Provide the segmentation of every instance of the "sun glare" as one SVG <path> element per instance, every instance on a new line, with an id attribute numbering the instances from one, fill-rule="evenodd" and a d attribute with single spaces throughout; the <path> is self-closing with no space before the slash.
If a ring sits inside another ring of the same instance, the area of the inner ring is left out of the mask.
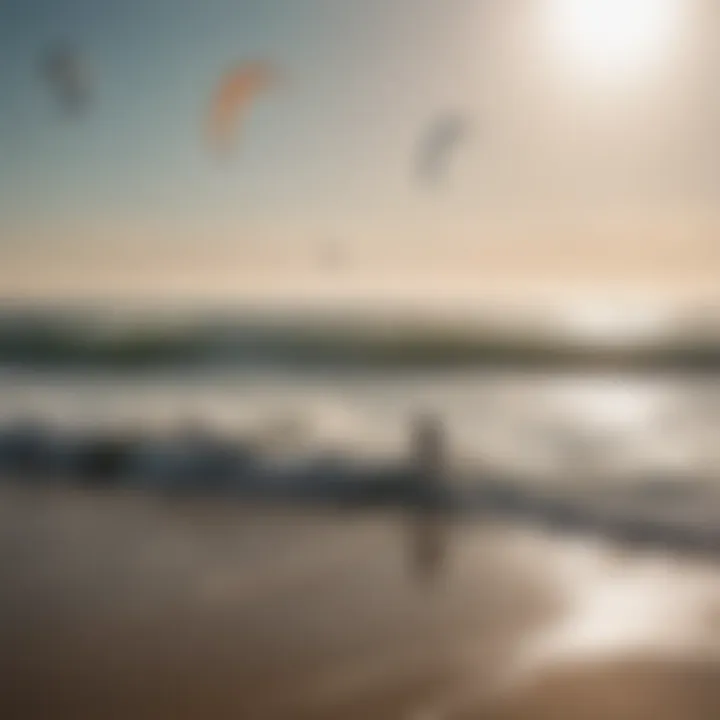
<path id="1" fill-rule="evenodd" d="M 602 345 L 619 345 L 640 343 L 660 337 L 668 328 L 667 320 L 660 311 L 642 307 L 632 308 L 616 308 L 601 304 L 583 304 L 579 303 L 560 319 L 562 329 L 573 338 L 590 343 Z"/>
<path id="2" fill-rule="evenodd" d="M 563 65 L 576 72 L 614 81 L 627 79 L 648 71 L 662 63 L 671 50 L 679 19 L 680 0 L 549 0 L 547 20 L 549 25 L 551 47 Z"/>

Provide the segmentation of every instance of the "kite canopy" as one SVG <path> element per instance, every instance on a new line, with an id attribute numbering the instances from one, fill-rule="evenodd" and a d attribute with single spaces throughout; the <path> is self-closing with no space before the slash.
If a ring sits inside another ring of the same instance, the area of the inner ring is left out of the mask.
<path id="1" fill-rule="evenodd" d="M 421 138 L 416 163 L 416 175 L 421 181 L 436 184 L 446 175 L 452 156 L 469 134 L 469 126 L 467 120 L 459 114 L 449 114 L 434 120 Z"/>
<path id="2" fill-rule="evenodd" d="M 209 138 L 213 146 L 222 151 L 228 150 L 241 124 L 258 96 L 274 84 L 276 77 L 274 69 L 265 63 L 255 62 L 242 64 L 224 75 L 219 84 L 213 99 L 208 123 Z"/>
<path id="3" fill-rule="evenodd" d="M 91 97 L 91 79 L 88 65 L 77 49 L 69 45 L 61 45 L 52 49 L 45 55 L 42 66 L 42 72 L 52 91 L 60 104 L 68 111 L 76 112 L 84 108 L 88 103 Z"/>

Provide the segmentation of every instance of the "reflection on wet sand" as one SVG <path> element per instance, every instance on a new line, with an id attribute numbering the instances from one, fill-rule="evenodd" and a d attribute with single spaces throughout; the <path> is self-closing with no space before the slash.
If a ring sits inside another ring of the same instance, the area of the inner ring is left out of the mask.
<path id="1" fill-rule="evenodd" d="M 610 551 L 601 543 L 581 544 L 483 522 L 453 528 L 452 564 L 429 593 L 405 572 L 405 528 L 400 515 L 244 509 L 226 501 L 175 500 L 71 490 L 4 490 L 0 507 L 0 714 L 4 718 L 188 718 L 463 718 L 718 718 L 713 652 L 720 644 L 720 577 L 714 568 L 660 555 L 643 557 Z"/>
<path id="2" fill-rule="evenodd" d="M 574 718 L 592 720 L 596 718 L 712 718 L 720 711 L 720 636 L 709 612 L 720 600 L 720 576 L 714 568 L 693 565 L 686 560 L 659 556 L 642 558 L 626 556 L 606 565 L 604 571 L 577 583 L 571 590 L 565 612 L 522 645 L 507 675 L 499 685 L 494 699 L 487 706 L 490 717 L 513 718 Z"/>

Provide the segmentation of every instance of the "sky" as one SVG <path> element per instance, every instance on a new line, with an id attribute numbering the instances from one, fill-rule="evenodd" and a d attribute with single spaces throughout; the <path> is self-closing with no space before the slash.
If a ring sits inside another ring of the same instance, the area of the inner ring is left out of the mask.
<path id="1" fill-rule="evenodd" d="M 245 291 L 307 293 L 324 286 L 363 293 L 398 287 L 438 293 L 485 288 L 526 288 L 535 281 L 606 287 L 650 283 L 662 288 L 712 287 L 720 265 L 718 202 L 720 194 L 720 42 L 720 8 L 711 0 L 604 0 L 573 0 L 573 8 L 588 6 L 584 15 L 568 10 L 570 0 L 3 0 L 0 9 L 0 295 L 135 294 L 237 294 Z M 282 82 L 254 105 L 231 157 L 219 158 L 209 149 L 203 128 L 217 81 L 229 67 L 258 58 L 278 67 Z M 84 58 L 93 76 L 93 102 L 82 116 L 70 117 L 59 107 L 39 69 L 44 54 L 59 42 L 70 42 Z M 437 117 L 460 112 L 471 129 L 440 184 L 428 188 L 414 173 L 417 145 Z M 327 248 L 341 248 L 342 267 L 324 265 Z M 666 9 L 643 15 L 649 3 Z"/>

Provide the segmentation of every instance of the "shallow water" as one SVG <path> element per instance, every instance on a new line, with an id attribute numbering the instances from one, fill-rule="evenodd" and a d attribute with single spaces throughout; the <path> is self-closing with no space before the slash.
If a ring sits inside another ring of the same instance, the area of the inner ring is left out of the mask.
<path id="1" fill-rule="evenodd" d="M 408 420 L 419 411 L 436 411 L 445 421 L 456 460 L 479 462 L 547 483 L 551 479 L 566 481 L 627 479 L 639 476 L 680 476 L 697 480 L 714 480 L 720 467 L 720 454 L 714 437 L 720 426 L 720 381 L 685 376 L 529 375 L 493 372 L 325 372 L 248 369 L 239 370 L 154 372 L 146 373 L 1 371 L 2 420 L 31 416 L 73 428 L 123 425 L 146 434 L 193 420 L 225 433 L 254 433 L 313 448 L 362 455 L 406 453 Z"/>
<path id="2" fill-rule="evenodd" d="M 351 718 L 580 718 L 607 717 L 575 710 L 601 708 L 600 699 L 662 693 L 676 710 L 668 715 L 637 713 L 617 717 L 717 718 L 717 712 L 692 712 L 704 696 L 693 682 L 693 664 L 704 664 L 718 677 L 720 583 L 716 567 L 662 554 L 622 553 L 602 542 L 579 543 L 487 523 L 457 526 L 453 531 L 452 558 L 438 584 L 418 584 L 408 569 L 403 517 L 393 514 L 374 515 L 254 510 L 223 502 L 167 501 L 140 495 L 93 493 L 65 488 L 0 488 L 0 662 L 6 670 L 0 678 L 0 713 L 3 717 L 46 718 L 49 706 L 56 717 L 91 718 L 102 716 L 147 718 L 166 717 Z M 547 673 L 573 671 L 585 677 L 578 694 L 573 677 L 550 686 L 555 705 L 574 709 L 542 714 L 549 700 L 533 688 Z M 519 714 L 484 715 L 479 708 L 496 695 L 525 709 Z M 638 690 L 625 673 L 625 663 L 638 657 L 651 666 Z M 670 670 L 652 671 L 653 664 L 674 663 Z"/>

